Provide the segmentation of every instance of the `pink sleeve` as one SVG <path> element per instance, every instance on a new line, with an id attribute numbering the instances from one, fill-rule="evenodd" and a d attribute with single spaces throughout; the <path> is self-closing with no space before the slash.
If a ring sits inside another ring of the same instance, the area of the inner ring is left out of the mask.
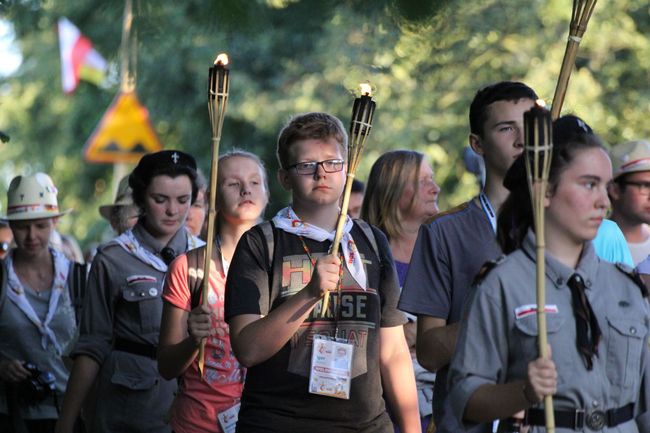
<path id="1" fill-rule="evenodd" d="M 183 254 L 174 260 L 170 265 L 167 273 L 162 296 L 163 300 L 178 308 L 182 309 L 186 311 L 191 311 L 191 298 L 188 286 L 188 270 L 187 257 Z"/>

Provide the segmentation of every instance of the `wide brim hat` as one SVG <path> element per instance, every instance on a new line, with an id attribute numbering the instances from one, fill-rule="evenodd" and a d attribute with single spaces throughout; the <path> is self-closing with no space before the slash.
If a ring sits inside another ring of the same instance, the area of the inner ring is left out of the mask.
<path id="1" fill-rule="evenodd" d="M 619 144 L 612 148 L 611 153 L 612 160 L 614 167 L 613 177 L 616 178 L 625 174 L 643 171 L 650 171 L 650 142 L 643 140 L 636 140 Z"/>
<path id="2" fill-rule="evenodd" d="M 129 206 L 134 205 L 132 194 L 132 190 L 129 185 L 129 174 L 120 180 L 116 194 L 116 196 L 113 204 L 105 205 L 101 205 L 99 208 L 99 212 L 102 217 L 110 221 L 112 213 L 114 208 L 118 207 Z"/>
<path id="3" fill-rule="evenodd" d="M 59 217 L 68 213 L 73 209 L 68 209 L 62 212 L 59 208 L 57 198 L 58 192 L 51 178 L 46 173 L 38 173 L 28 176 L 17 176 L 10 183 L 7 195 L 8 200 L 7 205 L 7 214 L 1 217 L 0 219 L 7 221 L 28 220 Z"/>

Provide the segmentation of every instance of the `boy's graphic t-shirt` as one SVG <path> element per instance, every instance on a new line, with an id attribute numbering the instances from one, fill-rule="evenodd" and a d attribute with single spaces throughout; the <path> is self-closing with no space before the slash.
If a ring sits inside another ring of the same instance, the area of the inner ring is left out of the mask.
<path id="1" fill-rule="evenodd" d="M 359 287 L 344 265 L 340 297 L 332 291 L 328 313 L 321 319 L 321 301 L 287 344 L 276 354 L 266 361 L 248 369 L 237 432 L 269 431 L 316 432 L 322 427 L 330 431 L 353 431 L 392 432 L 392 426 L 385 412 L 381 382 L 379 356 L 379 331 L 381 327 L 401 326 L 405 321 L 404 315 L 396 309 L 399 291 L 395 270 L 386 238 L 382 233 L 374 229 L 382 264 L 380 264 L 372 247 L 361 230 L 355 224 L 351 233 L 362 256 L 368 278 L 368 288 Z M 241 314 L 255 314 L 266 315 L 304 287 L 311 279 L 312 263 L 299 237 L 276 229 L 272 264 L 269 270 L 269 254 L 263 233 L 256 227 L 245 234 L 240 241 L 230 269 L 226 292 L 226 319 Z M 337 313 L 339 318 L 337 337 L 343 338 L 354 345 L 350 399 L 346 400 L 310 394 L 308 388 L 313 337 L 317 334 L 335 336 Z M 303 238 L 313 260 L 325 255 L 330 247 L 330 241 L 319 242 Z"/>

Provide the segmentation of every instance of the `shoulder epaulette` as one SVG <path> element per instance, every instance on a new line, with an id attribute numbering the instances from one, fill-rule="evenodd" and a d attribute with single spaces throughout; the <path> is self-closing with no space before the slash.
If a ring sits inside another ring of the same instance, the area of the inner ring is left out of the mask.
<path id="1" fill-rule="evenodd" d="M 468 208 L 469 204 L 469 201 L 468 201 L 454 207 L 445 211 L 437 213 L 437 214 L 432 217 L 430 217 L 424 224 L 428 224 L 432 222 L 441 217 L 450 215 L 464 210 Z"/>
<path id="2" fill-rule="evenodd" d="M 630 278 L 640 289 L 643 297 L 646 298 L 649 296 L 648 289 L 637 271 L 633 268 L 628 265 L 618 262 L 620 263 L 615 263 L 615 267 L 620 271 Z"/>
<path id="3" fill-rule="evenodd" d="M 493 269 L 505 259 L 506 255 L 501 255 L 499 258 L 485 262 L 479 270 L 474 278 L 472 285 L 477 285 L 481 283 L 487 276 L 492 269 Z"/>

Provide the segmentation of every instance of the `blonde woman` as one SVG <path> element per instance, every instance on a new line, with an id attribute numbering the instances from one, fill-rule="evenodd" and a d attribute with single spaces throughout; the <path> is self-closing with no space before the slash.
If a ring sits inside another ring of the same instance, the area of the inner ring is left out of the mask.
<path id="1" fill-rule="evenodd" d="M 394 259 L 399 281 L 401 287 L 405 280 L 417 236 L 420 226 L 438 212 L 437 200 L 440 189 L 435 182 L 432 167 L 421 152 L 407 150 L 397 150 L 385 153 L 374 163 L 369 176 L 361 213 L 361 217 L 369 223 L 376 226 L 386 234 Z M 423 431 L 426 431 L 426 427 L 431 417 L 434 374 L 423 369 L 417 362 L 415 356 L 416 328 L 415 317 L 409 314 L 409 320 L 404 326 L 407 339 L 412 356 L 418 390 L 418 399 Z"/>

